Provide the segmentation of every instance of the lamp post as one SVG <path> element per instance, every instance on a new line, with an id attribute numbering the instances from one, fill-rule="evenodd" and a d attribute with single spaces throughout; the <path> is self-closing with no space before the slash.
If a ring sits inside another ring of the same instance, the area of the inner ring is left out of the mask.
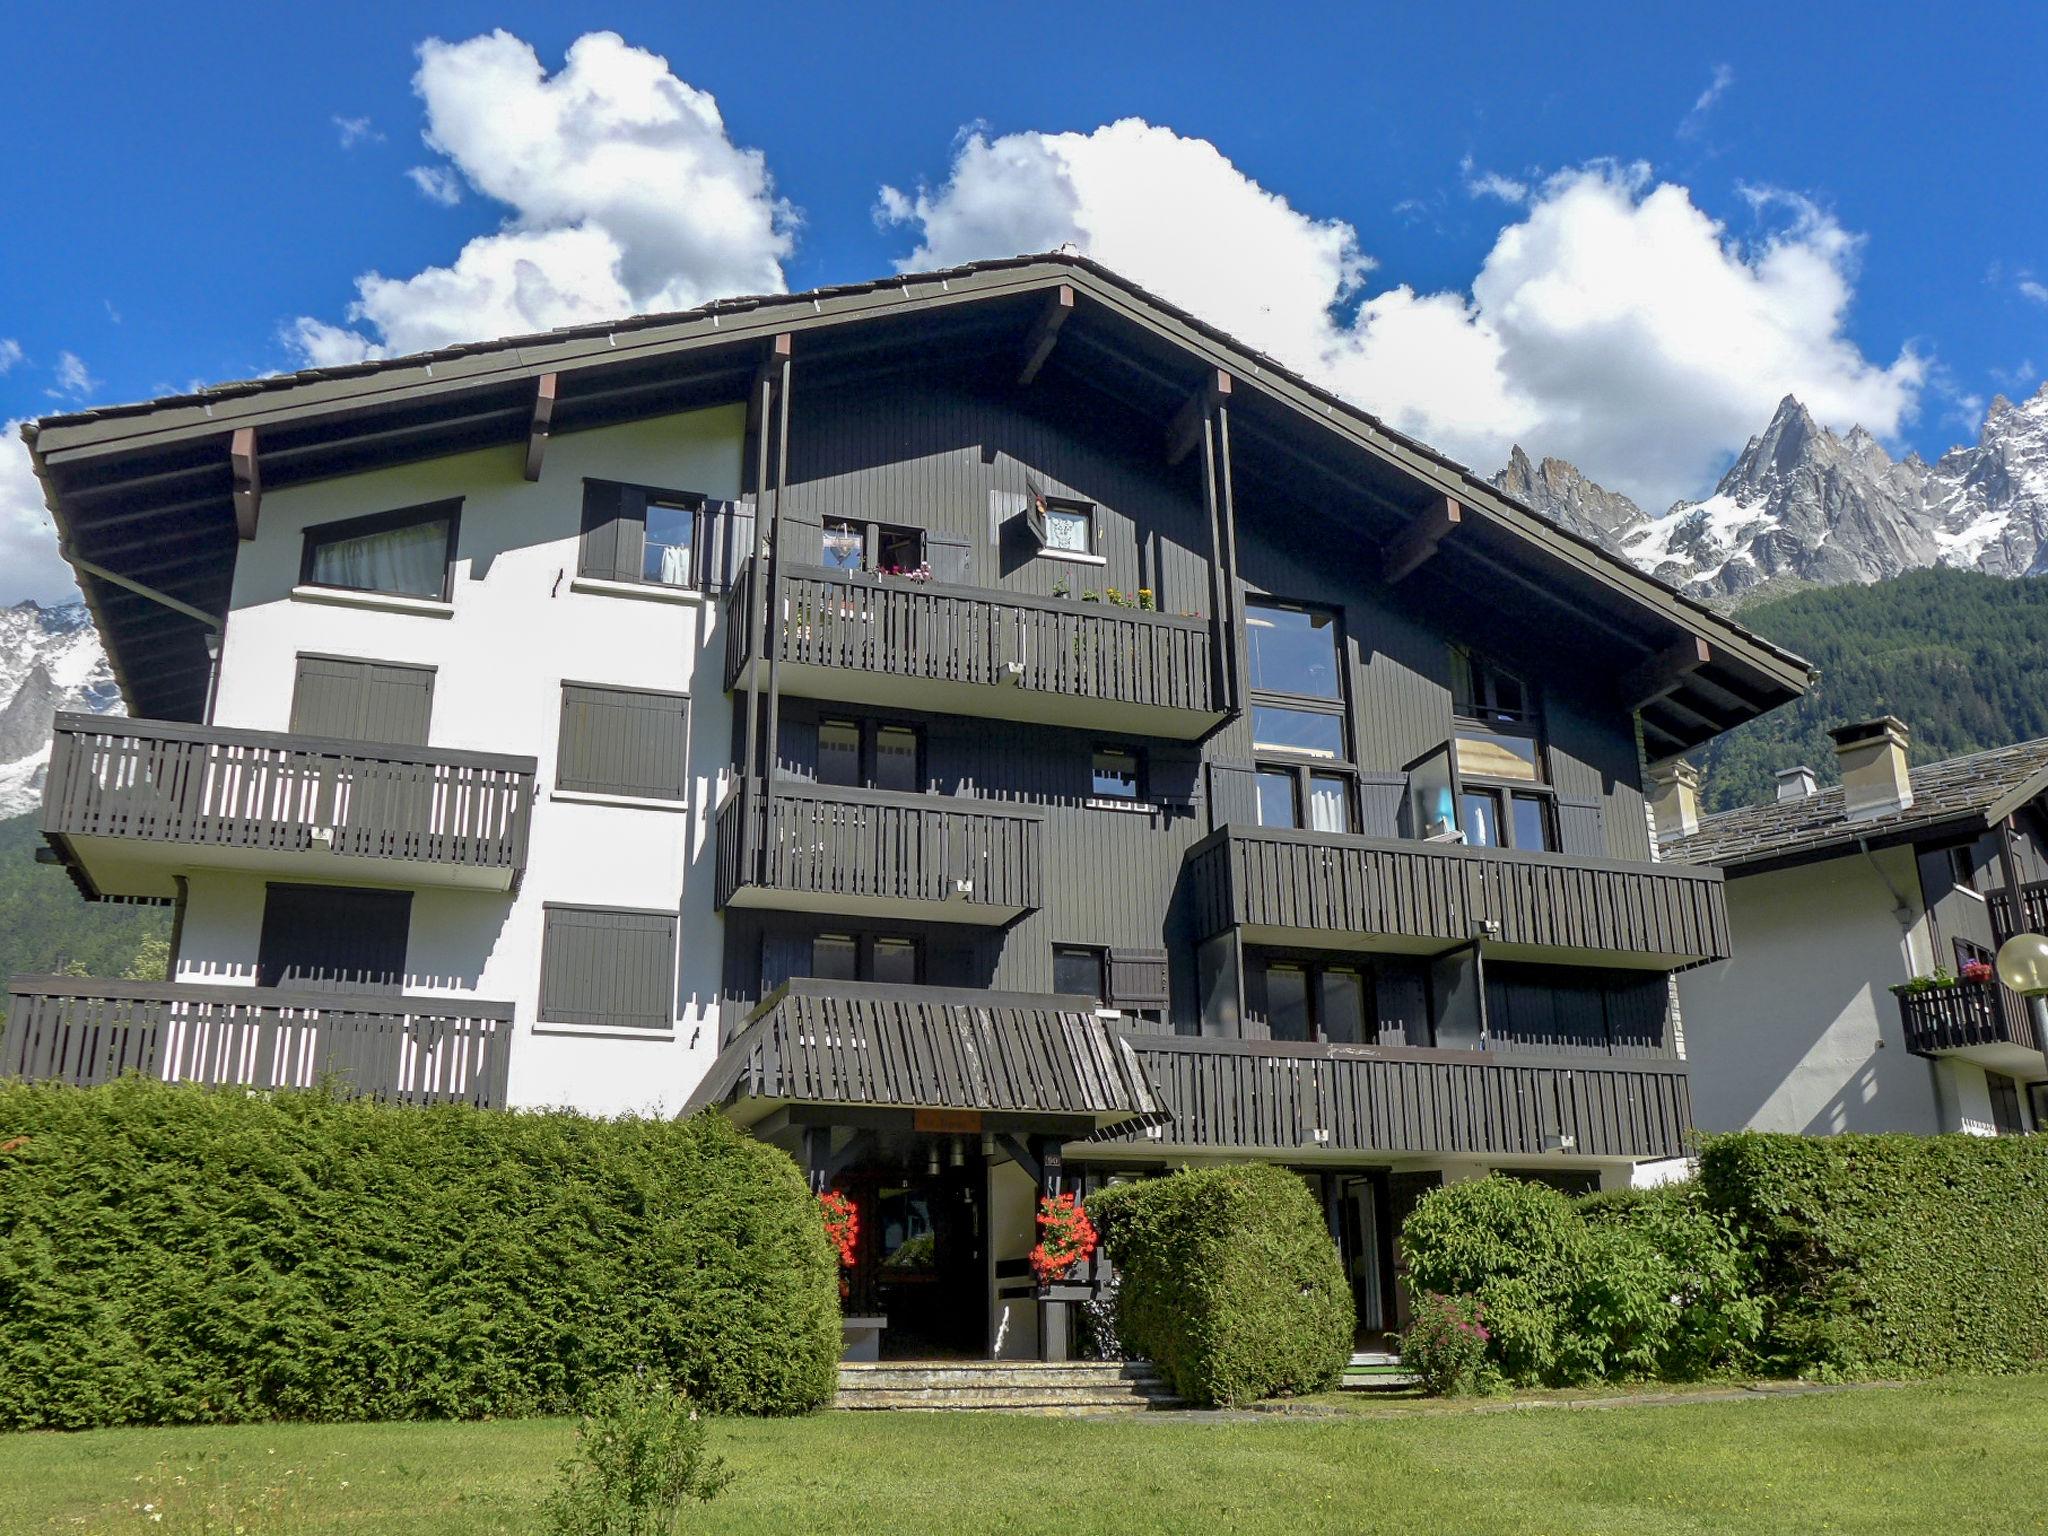
<path id="1" fill-rule="evenodd" d="M 2013 992 L 2030 999 L 2048 997 L 2048 937 L 2038 933 L 2026 932 L 2013 935 L 1999 950 L 1996 957 L 1996 968 L 2000 982 Z"/>

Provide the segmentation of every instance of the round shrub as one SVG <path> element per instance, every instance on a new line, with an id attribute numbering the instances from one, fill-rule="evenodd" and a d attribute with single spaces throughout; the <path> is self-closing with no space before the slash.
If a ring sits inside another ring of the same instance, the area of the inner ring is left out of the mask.
<path id="1" fill-rule="evenodd" d="M 1152 1360 L 1181 1397 L 1202 1405 L 1239 1404 L 1279 1394 L 1323 1390 L 1337 1385 L 1349 1356 L 1354 1318 L 1352 1297 L 1319 1208 L 1300 1178 L 1270 1164 L 1240 1164 L 1199 1169 L 1112 1187 L 1091 1198 L 1087 1207 L 1120 1276 L 1115 1332 L 1126 1347 Z"/>
<path id="2" fill-rule="evenodd" d="M 1412 1321 L 1399 1337 L 1402 1364 L 1425 1393 L 1435 1396 L 1456 1396 L 1478 1389 L 1490 1334 L 1483 1322 L 1483 1309 L 1474 1298 L 1424 1293 L 1416 1299 Z"/>
<path id="3" fill-rule="evenodd" d="M 840 1347 L 835 1267 L 813 1199 L 789 1157 L 710 1115 L 683 1122 L 377 1105 L 314 1093 L 245 1094 L 129 1079 L 97 1089 L 0 1084 L 0 1427 L 503 1416 L 571 1412 L 595 1384 L 643 1368 L 666 1376 L 709 1412 L 777 1413 L 807 1410 L 831 1399 Z"/>

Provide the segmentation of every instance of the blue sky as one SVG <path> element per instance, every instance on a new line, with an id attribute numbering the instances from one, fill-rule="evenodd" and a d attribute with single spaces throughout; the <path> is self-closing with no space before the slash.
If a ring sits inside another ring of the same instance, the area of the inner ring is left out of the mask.
<path id="1" fill-rule="evenodd" d="M 2047 32 L 2033 7 L 1625 6 L 1528 7 L 1301 7 L 1248 23 L 1244 6 L 1016 7 L 989 14 L 920 6 L 579 7 L 499 5 L 74 7 L 19 48 L 9 90 L 0 297 L 0 414 L 12 419 L 457 336 L 779 284 L 793 289 L 877 275 L 911 259 L 1005 254 L 1070 239 L 1489 471 L 1513 441 L 1568 457 L 1659 511 L 1673 495 L 1697 495 L 1788 388 L 1839 427 L 1861 419 L 1893 446 L 1933 454 L 1969 435 L 1991 393 L 2032 393 L 2048 363 Z M 63 595 L 14 456 L 0 470 L 0 598 Z M 420 49 L 503 30 L 497 44 L 443 50 L 428 82 Z M 578 37 L 608 28 L 623 40 L 565 62 Z"/>

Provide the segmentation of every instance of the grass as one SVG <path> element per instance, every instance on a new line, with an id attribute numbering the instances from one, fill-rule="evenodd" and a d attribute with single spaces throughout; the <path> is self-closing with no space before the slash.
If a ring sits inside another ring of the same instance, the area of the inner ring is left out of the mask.
<path id="1" fill-rule="evenodd" d="M 1407 1536 L 1511 1529 L 1519 1533 L 2048 1531 L 2042 1500 L 2018 1469 L 2035 1464 L 2048 1414 L 2048 1379 L 1979 1380 L 1823 1395 L 1599 1409 L 1364 1417 L 1063 1420 L 1016 1417 L 827 1414 L 796 1421 L 734 1421 L 714 1425 L 714 1443 L 741 1475 L 729 1493 L 685 1519 L 687 1530 L 714 1532 L 1058 1531 L 1064 1533 L 1177 1531 L 1400 1532 Z M 244 1529 L 248 1536 L 477 1536 L 537 1532 L 535 1509 L 573 1435 L 563 1422 L 247 1427 L 0 1436 L 0 1534 L 123 1532 L 159 1536 Z M 199 1524 L 199 1508 L 224 1497 L 238 1513 L 228 1524 Z"/>

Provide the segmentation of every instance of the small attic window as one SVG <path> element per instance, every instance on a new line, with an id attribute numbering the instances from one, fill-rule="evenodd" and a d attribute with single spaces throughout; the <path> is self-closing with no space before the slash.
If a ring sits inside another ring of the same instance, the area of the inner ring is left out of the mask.
<path id="1" fill-rule="evenodd" d="M 1076 499 L 1047 496 L 1032 490 L 1026 513 L 1026 525 L 1040 553 L 1056 556 L 1089 560 L 1099 558 L 1098 509 L 1093 503 Z"/>

